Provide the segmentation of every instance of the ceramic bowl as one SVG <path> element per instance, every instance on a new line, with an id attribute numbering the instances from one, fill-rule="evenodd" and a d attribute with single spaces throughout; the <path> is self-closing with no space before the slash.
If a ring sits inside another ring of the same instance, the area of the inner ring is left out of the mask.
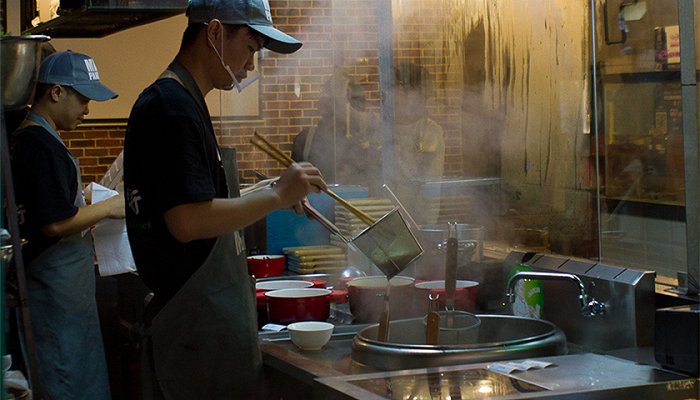
<path id="1" fill-rule="evenodd" d="M 305 321 L 293 323 L 287 326 L 292 342 L 298 347 L 303 350 L 320 350 L 323 346 L 327 344 L 331 337 L 334 327 L 334 325 L 330 323 L 317 321 Z"/>

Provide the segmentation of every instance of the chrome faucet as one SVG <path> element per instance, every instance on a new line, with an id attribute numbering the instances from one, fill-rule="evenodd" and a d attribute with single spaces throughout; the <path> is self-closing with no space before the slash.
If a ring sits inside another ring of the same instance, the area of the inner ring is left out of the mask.
<path id="1" fill-rule="evenodd" d="M 580 278 L 575 274 L 555 272 L 532 272 L 518 272 L 510 278 L 507 285 L 506 297 L 512 304 L 515 300 L 515 288 L 517 281 L 525 279 L 550 280 L 559 280 L 570 281 L 577 286 L 579 293 L 578 297 L 581 308 L 580 309 L 582 315 L 589 317 L 605 314 L 606 308 L 605 303 L 597 301 L 593 298 L 588 296 L 584 285 Z"/>

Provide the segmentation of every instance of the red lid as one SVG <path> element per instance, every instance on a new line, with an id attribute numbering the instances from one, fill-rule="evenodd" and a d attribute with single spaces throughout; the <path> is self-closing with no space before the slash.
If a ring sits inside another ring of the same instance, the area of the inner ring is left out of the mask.
<path id="1" fill-rule="evenodd" d="M 319 279 L 315 280 L 308 280 L 313 283 L 313 288 L 323 288 L 325 289 L 327 285 L 327 281 L 326 280 L 322 280 Z"/>

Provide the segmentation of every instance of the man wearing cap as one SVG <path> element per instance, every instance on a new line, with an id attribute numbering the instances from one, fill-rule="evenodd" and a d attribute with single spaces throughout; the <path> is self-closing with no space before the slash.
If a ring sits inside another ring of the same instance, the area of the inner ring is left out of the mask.
<path id="1" fill-rule="evenodd" d="M 65 146 L 57 131 L 74 130 L 89 112 L 89 100 L 104 101 L 118 96 L 102 84 L 93 59 L 83 54 L 66 51 L 49 55 L 41 65 L 33 104 L 27 117 L 13 136 L 12 163 L 22 237 L 29 240 L 22 252 L 27 266 L 28 302 L 37 353 L 38 376 L 33 378 L 38 384 L 44 399 L 110 399 L 110 391 L 104 351 L 95 298 L 95 274 L 92 238 L 89 228 L 103 218 L 124 218 L 124 202 L 120 195 L 92 205 L 85 205 L 78 161 Z"/>
<path id="2" fill-rule="evenodd" d="M 285 171 L 275 185 L 240 197 L 234 151 L 219 148 L 204 97 L 213 89 L 231 90 L 253 70 L 255 53 L 263 47 L 279 53 L 292 53 L 301 47 L 301 42 L 273 28 L 268 0 L 190 0 L 187 12 L 189 21 L 178 53 L 161 77 L 142 92 L 132 109 L 126 134 L 124 167 L 127 225 L 130 242 L 140 277 L 154 294 L 145 311 L 143 398 L 151 399 L 250 399 L 262 396 L 262 361 L 257 342 L 257 325 L 254 281 L 247 273 L 244 241 L 239 231 L 276 209 L 293 207 L 300 213 L 299 205 L 306 195 L 326 187 L 319 171 L 308 163 L 294 164 Z"/>

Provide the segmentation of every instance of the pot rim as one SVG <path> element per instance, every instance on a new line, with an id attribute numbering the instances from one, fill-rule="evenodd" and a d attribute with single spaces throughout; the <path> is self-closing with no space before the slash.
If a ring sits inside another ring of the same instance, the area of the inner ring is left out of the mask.
<path id="1" fill-rule="evenodd" d="M 254 256 L 249 256 L 248 255 L 247 260 L 254 261 L 259 260 L 257 261 L 268 260 L 275 260 L 282 259 L 286 256 L 282 255 L 252 255 Z"/>
<path id="2" fill-rule="evenodd" d="M 431 280 L 429 281 L 419 282 L 415 284 L 415 288 L 423 290 L 445 290 L 445 280 Z M 479 282 L 468 280 L 456 280 L 456 289 L 462 289 L 473 288 L 479 286 Z M 431 286 L 431 284 L 435 285 L 437 286 Z"/>
<path id="3" fill-rule="evenodd" d="M 314 284 L 313 282 L 304 280 L 271 280 L 273 281 L 256 282 L 256 290 L 261 290 L 270 291 L 288 289 L 292 289 L 311 288 Z M 288 287 L 265 288 L 269 286 L 286 285 L 284 284 L 293 285 Z"/>
<path id="4" fill-rule="evenodd" d="M 282 299 L 300 299 L 330 296 L 331 290 L 319 288 L 296 288 L 294 289 L 286 289 L 272 290 L 264 293 L 267 298 Z"/>
<path id="5" fill-rule="evenodd" d="M 380 275 L 370 276 L 358 277 L 351 280 L 346 283 L 347 288 L 354 287 L 361 289 L 377 289 L 386 288 L 386 276 Z M 415 283 L 415 279 L 411 277 L 399 275 L 395 276 L 389 281 L 392 287 L 399 287 L 408 286 Z M 362 285 L 362 282 L 374 282 L 378 280 L 380 284 L 375 286 L 370 284 L 366 285 L 367 286 Z"/>

